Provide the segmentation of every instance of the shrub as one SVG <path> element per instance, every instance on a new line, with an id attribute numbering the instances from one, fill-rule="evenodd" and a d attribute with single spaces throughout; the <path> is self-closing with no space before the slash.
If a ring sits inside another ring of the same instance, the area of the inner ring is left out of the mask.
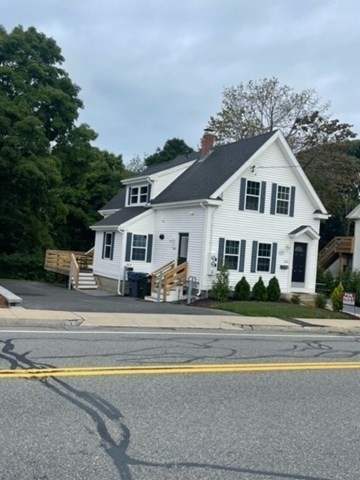
<path id="1" fill-rule="evenodd" d="M 315 306 L 318 308 L 325 308 L 326 304 L 326 296 L 323 294 L 317 294 L 315 297 Z"/>
<path id="2" fill-rule="evenodd" d="M 317 285 L 317 290 L 318 292 L 328 296 L 336 286 L 335 281 L 330 271 L 321 269 L 318 269 L 317 273 L 317 277 L 316 281 Z"/>
<path id="3" fill-rule="evenodd" d="M 40 255 L 30 254 L 15 253 L 10 255 L 4 254 L 0 254 L 0 278 L 7 278 L 32 280 L 46 279 L 46 273 L 43 266 L 45 258 Z"/>
<path id="4" fill-rule="evenodd" d="M 244 301 L 249 300 L 250 296 L 250 286 L 245 277 L 244 275 L 238 283 L 237 283 L 235 287 L 234 298 L 236 300 Z"/>
<path id="5" fill-rule="evenodd" d="M 227 268 L 225 264 L 220 267 L 221 268 L 219 272 L 216 276 L 216 280 L 213 283 L 212 290 L 212 294 L 217 301 L 223 302 L 227 300 L 230 293 L 229 280 L 229 273 Z"/>
<path id="6" fill-rule="evenodd" d="M 277 278 L 273 276 L 270 280 L 266 290 L 267 290 L 267 298 L 269 301 L 276 302 L 280 300 L 281 292 L 279 283 Z"/>
<path id="7" fill-rule="evenodd" d="M 260 276 L 258 281 L 254 284 L 252 292 L 253 298 L 254 300 L 259 301 L 266 301 L 267 299 L 267 291 L 261 276 Z"/>
<path id="8" fill-rule="evenodd" d="M 344 288 L 341 282 L 340 282 L 336 288 L 333 291 L 331 295 L 332 305 L 332 307 L 335 312 L 340 312 L 343 308 L 343 298 Z"/>
<path id="9" fill-rule="evenodd" d="M 290 300 L 291 300 L 291 303 L 299 305 L 301 300 L 300 298 L 300 295 L 296 294 L 293 294 Z"/>

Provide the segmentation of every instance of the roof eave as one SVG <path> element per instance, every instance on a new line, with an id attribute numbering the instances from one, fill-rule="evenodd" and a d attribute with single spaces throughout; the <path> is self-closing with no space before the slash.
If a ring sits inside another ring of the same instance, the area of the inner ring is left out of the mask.
<path id="1" fill-rule="evenodd" d="M 220 205 L 222 204 L 222 200 L 216 199 L 210 199 L 206 198 L 208 199 L 200 199 L 184 201 L 172 202 L 160 203 L 156 204 L 152 204 L 152 208 L 155 209 L 163 209 L 171 207 L 177 207 L 177 208 L 190 206 L 197 205 L 195 206 L 208 205 Z"/>

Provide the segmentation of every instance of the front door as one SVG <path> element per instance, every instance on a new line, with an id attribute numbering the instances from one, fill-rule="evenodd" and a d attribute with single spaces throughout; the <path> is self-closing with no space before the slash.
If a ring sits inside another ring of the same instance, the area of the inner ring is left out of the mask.
<path id="1" fill-rule="evenodd" d="M 292 276 L 292 282 L 300 283 L 304 283 L 305 281 L 306 258 L 307 252 L 307 244 L 303 243 L 295 242 L 294 247 L 293 261 Z"/>
<path id="2" fill-rule="evenodd" d="M 188 250 L 189 234 L 190 233 L 179 233 L 179 241 L 178 252 L 177 265 L 179 265 L 187 261 Z"/>

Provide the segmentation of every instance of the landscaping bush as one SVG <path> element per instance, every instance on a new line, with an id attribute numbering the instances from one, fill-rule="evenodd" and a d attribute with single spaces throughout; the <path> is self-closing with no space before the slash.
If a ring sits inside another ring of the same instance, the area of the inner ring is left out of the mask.
<path id="1" fill-rule="evenodd" d="M 292 303 L 298 305 L 300 304 L 301 298 L 300 300 L 300 295 L 296 294 L 293 294 L 290 300 L 291 302 Z"/>
<path id="2" fill-rule="evenodd" d="M 267 299 L 267 291 L 261 276 L 260 276 L 258 281 L 254 284 L 252 291 L 252 295 L 254 300 L 257 301 L 266 301 Z"/>
<path id="3" fill-rule="evenodd" d="M 266 290 L 267 290 L 267 298 L 269 301 L 276 302 L 280 300 L 281 292 L 279 283 L 277 278 L 273 276 L 270 280 Z"/>
<path id="4" fill-rule="evenodd" d="M 326 300 L 326 296 L 323 294 L 317 294 L 315 297 L 315 306 L 318 308 L 325 308 L 327 299 Z"/>
<path id="5" fill-rule="evenodd" d="M 245 277 L 244 275 L 236 285 L 235 287 L 234 298 L 236 300 L 245 301 L 249 300 L 250 296 L 250 286 Z"/>
<path id="6" fill-rule="evenodd" d="M 331 295 L 332 305 L 332 307 L 335 312 L 339 312 L 342 311 L 343 307 L 343 298 L 344 288 L 341 282 L 340 282 L 336 288 L 333 291 Z"/>
<path id="7" fill-rule="evenodd" d="M 9 255 L 3 254 L 0 255 L 0 278 L 24 279 L 29 280 L 41 280 L 46 278 L 46 273 L 44 269 L 44 258 L 39 255 L 28 255 L 17 253 Z"/>
<path id="8" fill-rule="evenodd" d="M 317 276 L 316 280 L 317 286 L 317 292 L 329 296 L 331 292 L 332 292 L 336 285 L 335 280 L 332 275 L 330 271 L 321 269 L 317 269 Z"/>
<path id="9" fill-rule="evenodd" d="M 212 294 L 217 301 L 223 302 L 227 300 L 229 296 L 230 292 L 229 281 L 229 273 L 227 268 L 224 263 L 221 268 L 219 273 L 216 275 L 216 279 L 213 283 L 212 290 Z"/>

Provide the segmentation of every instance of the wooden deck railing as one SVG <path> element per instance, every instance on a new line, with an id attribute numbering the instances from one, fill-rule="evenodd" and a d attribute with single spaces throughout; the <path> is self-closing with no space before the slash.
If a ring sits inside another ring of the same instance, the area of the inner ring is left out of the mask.
<path id="1" fill-rule="evenodd" d="M 78 288 L 80 269 L 80 268 L 74 253 L 71 253 L 70 268 L 69 283 L 69 287 L 70 289 L 72 285 L 76 288 Z"/>
<path id="2" fill-rule="evenodd" d="M 153 272 L 152 271 L 151 292 L 153 294 L 158 294 L 158 299 L 162 298 L 162 302 L 166 302 L 167 298 L 167 294 L 172 290 L 181 285 L 185 285 L 187 281 L 188 271 L 188 263 L 186 262 L 179 265 L 175 267 L 175 261 L 173 260 L 162 266 Z"/>
<path id="3" fill-rule="evenodd" d="M 151 273 L 151 293 L 156 292 L 159 287 L 159 282 L 163 283 L 163 279 L 166 273 L 173 269 L 175 266 L 175 261 L 173 260 L 163 265 L 156 270 Z"/>
<path id="4" fill-rule="evenodd" d="M 69 275 L 70 271 L 70 267 L 73 255 L 80 270 L 85 270 L 90 268 L 93 263 L 93 257 L 94 251 L 92 249 L 87 252 L 74 251 L 54 250 L 47 250 L 46 252 L 44 268 L 45 270 L 53 272 L 62 274 Z"/>
<path id="5" fill-rule="evenodd" d="M 354 237 L 335 237 L 319 252 L 318 259 L 318 263 L 319 267 L 323 268 L 327 268 L 338 256 L 345 254 L 353 254 L 354 244 Z"/>
<path id="6" fill-rule="evenodd" d="M 166 297 L 168 292 L 172 290 L 181 285 L 185 285 L 187 280 L 188 270 L 188 264 L 189 263 L 185 262 L 167 272 L 164 276 L 163 287 L 163 302 L 166 302 Z"/>

